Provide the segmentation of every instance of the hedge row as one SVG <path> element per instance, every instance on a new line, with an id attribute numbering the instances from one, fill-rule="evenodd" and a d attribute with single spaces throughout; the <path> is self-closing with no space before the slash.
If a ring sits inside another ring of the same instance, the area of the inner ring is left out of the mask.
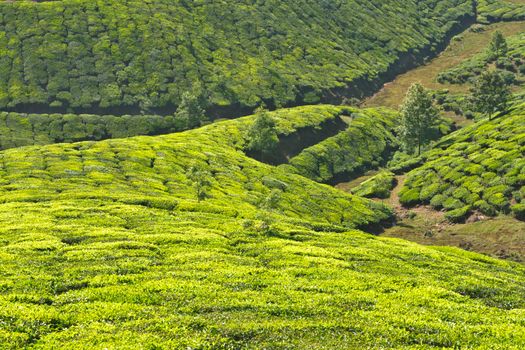
<path id="1" fill-rule="evenodd" d="M 183 130 L 183 126 L 172 116 L 144 115 L 136 115 L 114 116 L 108 115 L 100 116 L 96 115 L 54 114 L 25 114 L 0 112 L 0 149 L 5 149 L 30 145 L 40 145 L 64 142 L 72 142 L 88 140 L 99 140 L 111 138 L 122 138 L 140 135 L 156 135 Z"/>
<path id="2" fill-rule="evenodd" d="M 385 162 L 389 154 L 399 146 L 394 133 L 398 113 L 387 109 L 371 109 L 359 110 L 355 109 L 350 111 L 352 118 L 349 122 L 349 126 L 346 130 L 315 145 L 304 150 L 298 155 L 290 160 L 289 165 L 293 167 L 295 172 L 319 182 L 330 182 L 337 178 L 352 175 L 358 175 L 363 173 L 367 170 L 376 168 Z"/>

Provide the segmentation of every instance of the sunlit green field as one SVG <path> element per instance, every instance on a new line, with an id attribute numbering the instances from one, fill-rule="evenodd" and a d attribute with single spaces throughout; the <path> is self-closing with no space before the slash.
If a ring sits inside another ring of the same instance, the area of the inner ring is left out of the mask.
<path id="1" fill-rule="evenodd" d="M 525 346 L 525 267 L 452 248 L 430 248 L 399 240 L 376 237 L 353 229 L 389 218 L 391 212 L 380 204 L 349 195 L 246 157 L 241 150 L 246 129 L 254 118 L 250 117 L 173 135 L 13 149 L 0 153 L 2 182 L 0 189 L 0 266 L 0 342 L 5 349 L 123 349 L 130 348 L 169 349 L 308 348 L 313 349 L 354 348 L 443 348 L 518 349 Z M 337 117 L 341 108 L 323 106 L 299 108 L 274 114 L 280 131 L 290 133 L 299 128 Z M 208 163 L 213 177 L 208 199 L 198 202 L 184 169 L 195 162 Z M 277 200 L 266 200 L 278 188 Z"/>

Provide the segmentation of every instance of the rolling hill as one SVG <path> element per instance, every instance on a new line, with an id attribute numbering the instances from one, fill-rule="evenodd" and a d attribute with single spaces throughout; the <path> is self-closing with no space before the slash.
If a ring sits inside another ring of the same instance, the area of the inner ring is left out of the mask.
<path id="1" fill-rule="evenodd" d="M 239 1 L 222 2 L 173 0 L 122 1 L 63 0 L 39 3 L 20 1 L 0 3 L 0 109 L 41 113 L 74 111 L 96 114 L 137 114 L 145 110 L 170 115 L 180 103 L 183 93 L 190 90 L 209 96 L 209 115 L 230 117 L 246 114 L 263 101 L 270 106 L 338 101 L 350 95 L 359 96 L 375 86 L 380 86 L 386 77 L 413 65 L 424 56 L 433 54 L 451 35 L 474 21 L 474 10 L 470 0 L 392 0 L 319 2 L 304 0 L 253 2 Z"/>
<path id="2" fill-rule="evenodd" d="M 450 248 L 430 248 L 399 240 L 379 238 L 354 229 L 390 218 L 391 212 L 381 204 L 350 195 L 247 157 L 243 152 L 244 136 L 253 116 L 172 135 L 18 148 L 1 152 L 0 217 L 1 225 L 0 341 L 6 349 L 178 348 L 219 349 L 252 348 L 424 348 L 461 346 L 491 349 L 525 346 L 523 316 L 524 266 Z M 342 116 L 343 107 L 318 106 L 284 110 L 273 114 L 280 134 L 290 134 Z M 210 184 L 208 197 L 199 202 L 187 170 L 193 163 L 208 169 Z"/>

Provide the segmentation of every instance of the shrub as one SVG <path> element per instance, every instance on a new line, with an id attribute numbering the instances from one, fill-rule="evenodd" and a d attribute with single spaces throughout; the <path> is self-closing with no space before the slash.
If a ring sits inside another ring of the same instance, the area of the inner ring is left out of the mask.
<path id="1" fill-rule="evenodd" d="M 419 190 L 419 189 L 415 188 L 409 189 L 405 187 L 400 191 L 399 195 L 399 199 L 401 204 L 405 206 L 413 206 L 421 203 L 420 199 Z"/>
<path id="2" fill-rule="evenodd" d="M 467 206 L 460 208 L 450 211 L 445 214 L 446 219 L 454 223 L 460 223 L 464 222 L 467 218 L 469 216 L 471 207 L 470 206 Z"/>
<path id="3" fill-rule="evenodd" d="M 521 204 L 516 204 L 510 207 L 513 214 L 517 219 L 521 220 L 525 220 L 525 204 L 523 204 L 519 203 Z"/>

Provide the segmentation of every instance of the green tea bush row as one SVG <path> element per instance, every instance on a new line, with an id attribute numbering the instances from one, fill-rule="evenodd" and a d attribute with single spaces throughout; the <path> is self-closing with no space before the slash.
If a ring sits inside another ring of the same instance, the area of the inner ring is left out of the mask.
<path id="1" fill-rule="evenodd" d="M 395 174 L 387 170 L 382 170 L 382 171 L 363 182 L 358 186 L 352 189 L 351 192 L 356 195 L 367 198 L 388 198 L 392 189 L 394 188 L 396 182 L 395 178 Z"/>
<path id="2" fill-rule="evenodd" d="M 521 108 L 518 108 L 509 115 L 503 116 L 491 121 L 482 121 L 450 135 L 437 144 L 436 148 L 424 155 L 425 163 L 409 173 L 405 185 L 400 193 L 400 200 L 404 205 L 429 204 L 436 208 L 446 210 L 451 219 L 459 220 L 465 217 L 469 211 L 478 211 L 491 216 L 501 212 L 508 212 L 513 201 L 522 202 L 525 183 L 525 160 L 523 156 L 525 149 L 525 119 Z"/>
<path id="3" fill-rule="evenodd" d="M 172 116 L 144 115 L 126 115 L 122 116 L 74 114 L 23 114 L 11 112 L 0 112 L 0 149 L 5 149 L 30 145 L 39 145 L 64 142 L 72 142 L 88 140 L 101 140 L 111 138 L 122 138 L 141 135 L 159 135 L 183 130 L 183 126 Z"/>
<path id="4" fill-rule="evenodd" d="M 79 0 L 75 1 L 31 2 L 5 1 L 0 3 L 0 108 L 33 106 L 63 110 L 92 111 L 103 109 L 111 115 L 120 110 L 128 111 L 172 110 L 181 103 L 182 94 L 198 84 L 210 99 L 212 106 L 252 107 L 264 102 L 278 106 L 294 102 L 316 103 L 327 90 L 345 87 L 359 78 L 369 80 L 386 71 L 401 54 L 434 46 L 442 40 L 460 18 L 474 13 L 469 0 L 376 0 L 369 2 L 350 0 L 336 3 L 301 0 L 282 1 L 276 0 L 248 3 L 238 0 L 226 2 L 216 1 L 195 2 L 164 0 Z"/>
<path id="5" fill-rule="evenodd" d="M 399 113 L 385 109 L 360 110 L 351 110 L 351 119 L 346 130 L 315 145 L 304 150 L 298 155 L 290 160 L 289 164 L 294 168 L 297 173 L 319 182 L 331 182 L 334 178 L 362 174 L 367 170 L 376 168 L 385 162 L 389 154 L 399 146 L 395 136 L 396 121 Z"/>

